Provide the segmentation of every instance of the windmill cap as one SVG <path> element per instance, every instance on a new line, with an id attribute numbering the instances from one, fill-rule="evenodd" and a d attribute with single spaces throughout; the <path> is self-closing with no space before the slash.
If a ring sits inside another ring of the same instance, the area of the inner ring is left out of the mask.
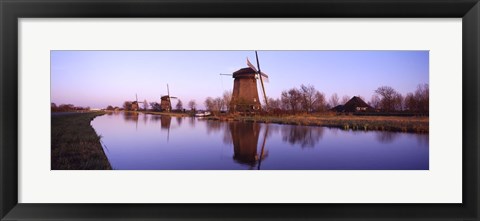
<path id="1" fill-rule="evenodd" d="M 253 68 L 247 67 L 246 68 L 242 68 L 233 73 L 233 78 L 240 77 L 254 77 L 255 73 L 256 74 L 255 70 L 251 69 Z"/>

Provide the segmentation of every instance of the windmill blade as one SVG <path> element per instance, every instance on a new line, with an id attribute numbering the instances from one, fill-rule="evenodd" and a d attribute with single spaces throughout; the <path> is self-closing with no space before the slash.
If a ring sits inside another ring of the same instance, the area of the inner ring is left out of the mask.
<path id="1" fill-rule="evenodd" d="M 176 97 L 170 96 L 170 99 L 179 99 Z"/>
<path id="2" fill-rule="evenodd" d="M 264 74 L 262 71 L 260 74 L 260 76 L 262 79 L 264 83 L 269 83 L 269 80 L 268 75 Z"/>
<path id="3" fill-rule="evenodd" d="M 263 72 L 260 72 L 260 74 L 263 78 L 264 76 L 264 80 L 266 78 L 269 78 L 269 76 Z"/>
<path id="4" fill-rule="evenodd" d="M 252 64 L 251 63 L 248 58 L 247 56 L 247 66 L 254 70 L 254 71 L 258 73 L 258 71 L 254 65 Z"/>
<path id="5" fill-rule="evenodd" d="M 258 70 L 257 74 L 258 73 L 260 73 L 261 77 L 260 75 L 260 80 L 261 84 L 264 97 L 265 103 L 268 110 L 268 101 L 263 81 L 263 76 L 261 75 L 262 73 L 261 71 L 259 62 L 258 53 L 259 52 L 255 51 L 256 58 Z M 268 76 L 267 77 L 268 79 Z"/>

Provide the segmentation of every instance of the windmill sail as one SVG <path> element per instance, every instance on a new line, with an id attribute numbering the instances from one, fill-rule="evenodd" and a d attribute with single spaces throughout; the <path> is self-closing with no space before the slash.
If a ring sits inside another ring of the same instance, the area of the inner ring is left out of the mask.
<path id="1" fill-rule="evenodd" d="M 267 83 L 269 82 L 269 78 L 268 75 L 262 72 L 260 72 L 260 76 L 266 84 Z"/>
<path id="2" fill-rule="evenodd" d="M 258 73 L 258 71 L 254 65 L 252 64 L 251 63 L 248 58 L 247 56 L 247 66 L 254 70 L 254 71 Z"/>
<path id="3" fill-rule="evenodd" d="M 267 96 L 265 90 L 263 78 L 264 80 L 264 78 L 263 74 L 264 75 L 268 77 L 267 75 L 262 73 L 260 67 L 259 59 L 258 57 L 258 53 L 259 52 L 255 51 L 256 58 L 258 70 L 258 72 L 257 72 L 260 76 L 260 80 L 262 88 L 262 89 L 264 96 L 266 108 L 268 111 L 268 101 Z M 247 60 L 248 62 L 248 59 Z"/>
<path id="4" fill-rule="evenodd" d="M 260 71 L 260 73 L 257 69 L 249 60 L 247 56 L 247 66 L 254 70 L 256 73 L 260 75 L 261 78 L 262 76 L 262 80 L 267 83 L 269 82 L 268 79 L 268 75 L 263 72 Z"/>

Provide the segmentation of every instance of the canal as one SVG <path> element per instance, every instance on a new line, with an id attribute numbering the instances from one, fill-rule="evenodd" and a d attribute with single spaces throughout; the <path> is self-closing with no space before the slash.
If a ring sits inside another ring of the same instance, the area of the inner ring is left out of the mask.
<path id="1" fill-rule="evenodd" d="M 213 121 L 198 118 L 118 112 L 96 117 L 91 124 L 101 139 L 102 145 L 112 167 L 118 170 L 274 170 L 429 170 L 429 141 L 428 134 L 422 134 L 374 131 L 355 131 L 324 127 L 256 123 Z"/>

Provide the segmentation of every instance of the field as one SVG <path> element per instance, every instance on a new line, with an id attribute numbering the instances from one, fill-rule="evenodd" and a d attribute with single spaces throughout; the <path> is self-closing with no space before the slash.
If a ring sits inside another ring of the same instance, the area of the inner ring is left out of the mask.
<path id="1" fill-rule="evenodd" d="M 321 114 L 317 115 L 313 114 L 298 114 L 296 115 L 285 115 L 281 116 L 265 115 L 250 116 L 232 115 L 222 115 L 209 117 L 210 120 L 235 121 L 286 124 L 295 125 L 318 126 L 336 127 L 347 130 L 370 130 L 391 131 L 400 132 L 423 133 L 429 133 L 429 117 L 424 117 L 412 116 L 408 117 L 398 116 L 363 116 L 347 115 L 325 114 Z"/>
<path id="2" fill-rule="evenodd" d="M 104 114 L 104 112 L 87 112 L 83 113 L 59 113 L 52 114 L 51 125 L 52 126 L 51 131 L 52 144 L 51 149 L 51 170 L 99 170 L 112 169 L 110 164 L 103 150 L 101 143 L 101 137 L 96 134 L 95 130 L 91 127 L 90 122 L 96 117 Z"/>

